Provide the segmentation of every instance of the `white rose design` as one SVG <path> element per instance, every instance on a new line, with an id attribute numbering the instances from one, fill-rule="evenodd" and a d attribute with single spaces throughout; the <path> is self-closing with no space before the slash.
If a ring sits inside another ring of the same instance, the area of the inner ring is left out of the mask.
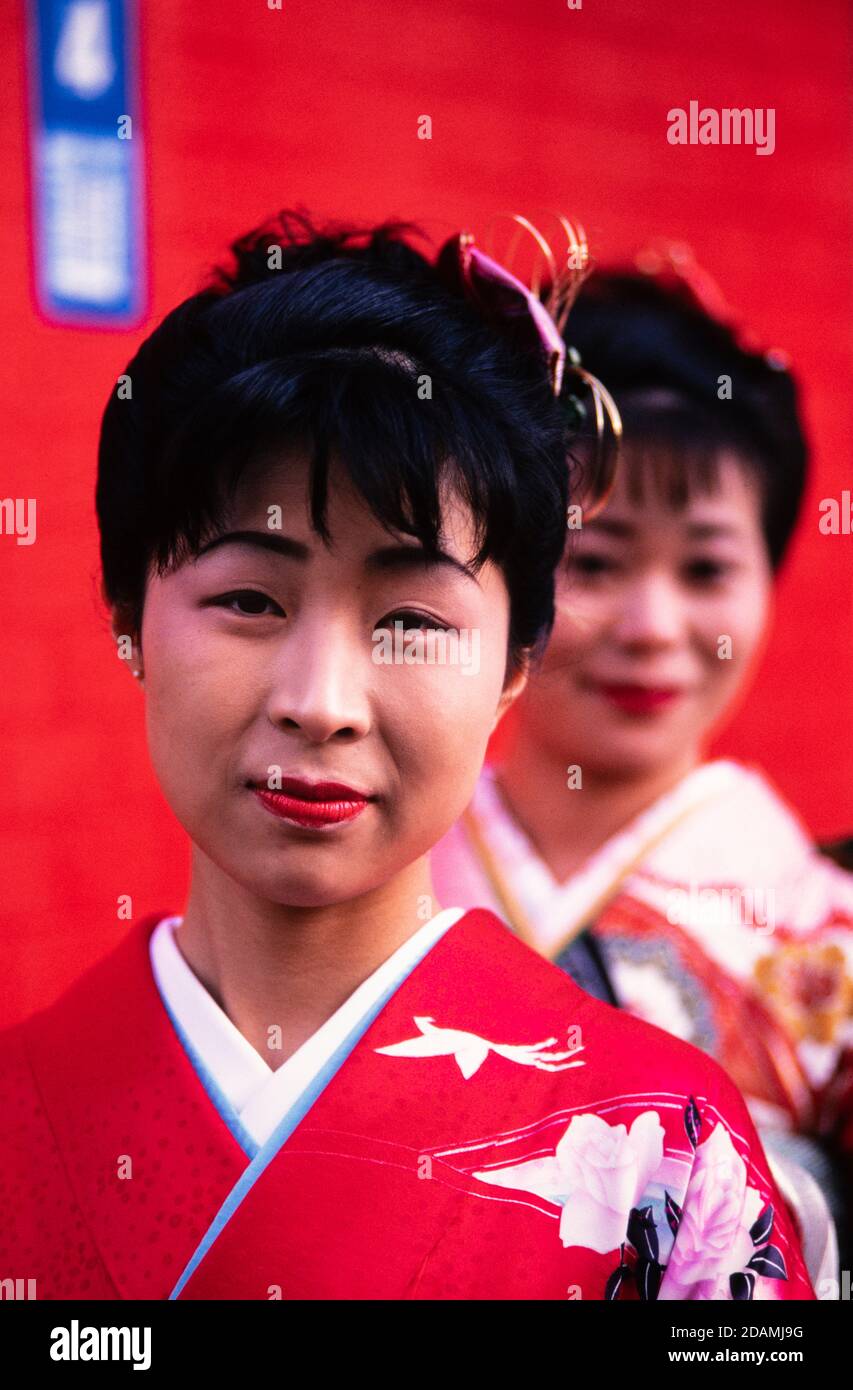
<path id="1" fill-rule="evenodd" d="M 564 1246 L 581 1246 L 603 1254 L 618 1248 L 626 1240 L 628 1217 L 662 1163 L 664 1132 L 656 1111 L 645 1111 L 628 1128 L 623 1124 L 612 1126 L 594 1113 L 574 1117 L 557 1145 L 555 1155 L 496 1170 L 476 1172 L 474 1176 L 484 1182 L 529 1191 L 562 1205 L 560 1236 Z"/>

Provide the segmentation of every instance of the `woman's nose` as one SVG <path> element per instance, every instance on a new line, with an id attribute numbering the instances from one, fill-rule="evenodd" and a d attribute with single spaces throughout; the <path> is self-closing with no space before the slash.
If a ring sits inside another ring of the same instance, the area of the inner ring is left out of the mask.
<path id="1" fill-rule="evenodd" d="M 620 593 L 614 629 L 616 637 L 624 644 L 634 646 L 658 647 L 672 645 L 683 637 L 685 621 L 684 603 L 677 587 L 668 576 L 660 573 L 651 573 L 636 579 Z"/>
<path id="2" fill-rule="evenodd" d="M 366 655 L 344 630 L 331 624 L 319 626 L 312 624 L 290 635 L 280 655 L 268 704 L 269 718 L 278 726 L 301 732 L 310 742 L 324 742 L 335 737 L 355 740 L 366 735 L 371 723 L 369 689 L 371 663 L 369 650 Z"/>

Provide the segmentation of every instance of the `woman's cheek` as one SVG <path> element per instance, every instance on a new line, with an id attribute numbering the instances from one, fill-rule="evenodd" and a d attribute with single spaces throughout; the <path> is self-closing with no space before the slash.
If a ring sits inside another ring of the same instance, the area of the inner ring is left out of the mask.
<path id="1" fill-rule="evenodd" d="M 154 771 L 170 803 L 178 810 L 187 811 L 202 806 L 207 798 L 222 793 L 215 785 L 223 764 L 231 754 L 243 726 L 239 708 L 239 689 L 227 675 L 233 664 L 210 660 L 209 654 L 193 645 L 164 654 L 159 652 L 146 668 L 146 720 L 149 754 Z"/>
<path id="2" fill-rule="evenodd" d="M 745 630 L 741 621 L 737 621 L 730 608 L 720 612 L 716 620 L 707 624 L 703 632 L 702 641 L 705 675 L 703 696 L 701 703 L 704 711 L 700 717 L 703 732 L 712 729 L 731 706 L 737 695 L 748 669 L 754 648 L 753 634 Z"/>
<path id="3" fill-rule="evenodd" d="M 577 664 L 591 654 L 618 614 L 614 601 L 601 594 L 596 595 L 580 589 L 570 598 L 565 598 L 558 610 L 554 629 L 548 649 L 548 660 L 565 670 Z"/>
<path id="4" fill-rule="evenodd" d="M 705 644 L 711 659 L 718 667 L 720 676 L 725 680 L 740 678 L 750 664 L 763 630 L 764 607 L 760 593 L 750 591 L 739 593 L 733 602 L 730 597 L 715 610 L 710 622 L 705 623 Z"/>
<path id="5" fill-rule="evenodd" d="M 395 751 L 393 756 L 401 775 L 414 779 L 439 797 L 467 780 L 471 791 L 481 768 L 491 730 L 491 717 L 498 704 L 501 686 L 500 679 L 482 672 L 466 674 L 459 668 L 414 667 L 401 671 L 392 702 L 386 703 L 385 722 L 387 740 Z M 468 791 L 462 793 L 462 805 L 467 803 Z M 412 718 L 412 709 L 417 707 L 417 719 Z"/>

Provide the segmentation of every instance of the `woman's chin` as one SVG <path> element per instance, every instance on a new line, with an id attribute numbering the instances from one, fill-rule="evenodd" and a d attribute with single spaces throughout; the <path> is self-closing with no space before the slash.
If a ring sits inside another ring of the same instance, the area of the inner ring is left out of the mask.
<path id="1" fill-rule="evenodd" d="M 358 896 L 369 889 L 370 884 L 356 883 L 342 871 L 345 866 L 331 863 L 308 865 L 291 862 L 287 864 L 262 862 L 252 863 L 244 861 L 237 864 L 220 855 L 215 862 L 221 875 L 255 898 L 284 907 L 312 909 L 329 908 Z"/>
<path id="2" fill-rule="evenodd" d="M 261 882 L 254 885 L 254 890 L 259 897 L 282 907 L 301 909 L 327 909 L 349 901 L 353 895 L 347 885 L 341 886 L 340 882 L 314 882 L 303 879 L 285 881 Z"/>
<path id="3" fill-rule="evenodd" d="M 681 744 L 661 731 L 634 731 L 623 732 L 606 740 L 602 738 L 590 751 L 589 761 L 580 763 L 582 768 L 588 767 L 605 776 L 653 777 L 682 759 Z"/>

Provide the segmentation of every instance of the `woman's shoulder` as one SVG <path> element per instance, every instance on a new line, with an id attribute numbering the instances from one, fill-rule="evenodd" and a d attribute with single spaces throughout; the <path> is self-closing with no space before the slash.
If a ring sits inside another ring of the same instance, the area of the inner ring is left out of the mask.
<path id="1" fill-rule="evenodd" d="M 491 990 L 493 1001 L 511 1003 L 508 1013 L 516 1027 L 533 1032 L 558 1029 L 561 1046 L 574 1045 L 589 1075 L 614 1081 L 622 1091 L 629 1085 L 687 1095 L 695 1093 L 717 1098 L 736 1109 L 742 1103 L 740 1094 L 721 1066 L 707 1053 L 645 1020 L 584 992 L 568 974 L 524 942 L 495 914 L 486 908 L 471 909 L 465 916 L 469 929 L 467 946 L 489 955 L 489 966 L 481 972 L 478 989 Z M 471 978 L 472 962 L 464 961 L 466 972 Z"/>
<path id="2" fill-rule="evenodd" d="M 565 974 L 512 935 L 492 914 L 477 914 L 472 924 L 483 947 L 490 932 L 494 951 L 493 968 L 483 979 L 514 980 L 519 1009 L 502 1035 L 483 1034 L 507 1075 L 514 1070 L 518 1084 L 500 1087 L 500 1131 L 483 1150 L 475 1177 L 487 1184 L 530 1191 L 540 1198 L 562 1202 L 560 1232 L 564 1245 L 584 1246 L 603 1254 L 631 1247 L 628 1265 L 615 1260 L 608 1289 L 631 1278 L 645 1297 L 694 1298 L 813 1297 L 797 1240 L 743 1097 L 718 1062 L 692 1045 L 585 993 Z"/>
<path id="3" fill-rule="evenodd" d="M 30 1058 L 33 1053 L 43 1052 L 49 1041 L 67 1055 L 72 1055 L 76 1044 L 94 1029 L 106 1011 L 119 1011 L 127 1004 L 139 980 L 153 983 L 150 967 L 148 945 L 152 931 L 168 912 L 148 913 L 124 930 L 119 940 L 66 986 L 55 999 L 0 1029 L 0 1071 L 4 1079 L 14 1076 L 19 1083 L 31 1071 Z"/>

